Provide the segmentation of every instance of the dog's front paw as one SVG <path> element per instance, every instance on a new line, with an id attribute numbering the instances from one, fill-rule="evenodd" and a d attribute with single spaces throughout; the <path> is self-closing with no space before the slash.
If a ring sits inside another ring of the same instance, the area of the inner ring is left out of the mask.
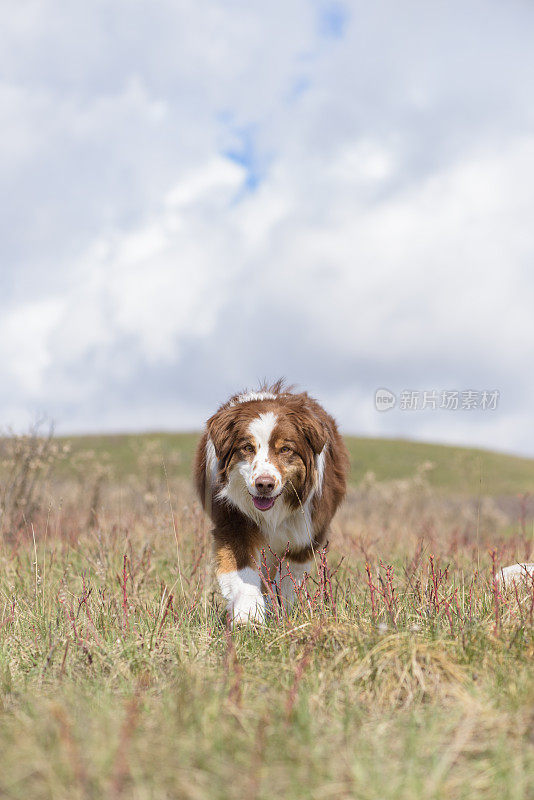
<path id="1" fill-rule="evenodd" d="M 227 610 L 233 626 L 251 623 L 260 623 L 264 621 L 265 615 L 265 602 L 261 590 L 261 578 L 258 572 L 250 567 L 242 568 L 244 569 L 219 574 L 218 579 L 222 593 L 228 601 Z"/>
<path id="2" fill-rule="evenodd" d="M 228 605 L 228 611 L 233 626 L 244 625 L 251 623 L 257 623 L 261 624 L 264 622 L 266 613 L 265 600 L 261 594 L 255 595 L 243 594 L 237 596 L 233 602 Z"/>

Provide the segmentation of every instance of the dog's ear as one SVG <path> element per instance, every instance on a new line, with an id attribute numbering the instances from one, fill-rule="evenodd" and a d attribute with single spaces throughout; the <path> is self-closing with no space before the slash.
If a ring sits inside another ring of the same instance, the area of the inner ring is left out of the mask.
<path id="1" fill-rule="evenodd" d="M 327 442 L 328 436 L 327 431 L 324 425 L 312 411 L 307 410 L 299 420 L 299 424 L 305 437 L 311 446 L 315 455 L 318 455 L 323 449 Z"/>
<path id="2" fill-rule="evenodd" d="M 217 412 L 207 422 L 207 426 L 208 434 L 214 446 L 216 455 L 219 461 L 224 461 L 227 457 L 233 445 L 236 409 L 231 407 Z"/>

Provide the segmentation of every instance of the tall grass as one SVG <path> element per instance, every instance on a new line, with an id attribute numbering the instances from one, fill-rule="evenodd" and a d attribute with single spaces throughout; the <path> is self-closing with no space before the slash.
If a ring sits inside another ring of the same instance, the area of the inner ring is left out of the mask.
<path id="1" fill-rule="evenodd" d="M 328 549 L 317 553 L 317 566 L 300 589 L 293 611 L 279 605 L 275 586 L 267 585 L 273 610 L 265 626 L 231 631 L 211 573 L 209 528 L 186 480 L 169 480 L 154 450 L 139 454 L 139 471 L 122 479 L 93 455 L 81 460 L 78 472 L 54 479 L 53 460 L 34 490 L 42 499 L 20 518 L 4 516 L 0 557 L 0 796 L 12 798 L 341 798 L 528 798 L 534 795 L 534 585 L 526 580 L 504 589 L 495 578 L 501 565 L 532 556 L 532 523 L 518 505 L 510 516 L 479 499 L 451 500 L 431 489 L 422 467 L 410 481 L 383 483 L 369 477 L 352 492 L 334 525 Z M 2 476 L 8 486 L 12 461 L 4 461 Z"/>

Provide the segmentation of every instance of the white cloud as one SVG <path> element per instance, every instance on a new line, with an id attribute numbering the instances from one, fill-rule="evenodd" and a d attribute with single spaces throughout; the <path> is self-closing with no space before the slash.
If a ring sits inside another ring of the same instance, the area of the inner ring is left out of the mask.
<path id="1" fill-rule="evenodd" d="M 177 187 L 168 192 L 158 212 L 143 224 L 128 233 L 118 233 L 101 240 L 72 267 L 76 280 L 63 316 L 58 321 L 53 349 L 58 362 L 85 358 L 91 350 L 110 348 L 116 338 L 127 338 L 141 357 L 158 361 L 171 361 L 180 356 L 180 337 L 209 336 L 219 307 L 224 298 L 220 278 L 211 266 L 216 261 L 223 267 L 223 253 L 217 251 L 224 231 L 209 224 L 208 214 L 221 214 L 238 191 L 243 179 L 243 170 L 221 158 L 216 158 L 199 170 L 193 172 Z M 227 256 L 226 272 L 223 282 L 235 268 Z M 124 363 L 118 369 L 128 368 Z"/>
<path id="2" fill-rule="evenodd" d="M 44 388 L 44 373 L 51 363 L 52 354 L 48 345 L 48 338 L 60 320 L 63 304 L 61 300 L 48 299 L 42 301 L 25 303 L 7 312 L 0 321 L 0 382 L 14 394 L 22 393 L 30 400 L 37 399 Z"/>

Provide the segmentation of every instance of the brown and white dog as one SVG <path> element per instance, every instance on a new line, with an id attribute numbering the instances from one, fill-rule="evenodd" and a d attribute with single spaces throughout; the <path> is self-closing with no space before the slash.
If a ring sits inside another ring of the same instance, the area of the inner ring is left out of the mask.
<path id="1" fill-rule="evenodd" d="M 314 550 L 325 543 L 330 522 L 345 493 L 348 455 L 334 420 L 317 402 L 305 393 L 293 393 L 279 381 L 271 387 L 235 395 L 209 419 L 197 449 L 195 470 L 197 487 L 201 501 L 212 520 L 218 582 L 235 624 L 264 620 L 266 608 L 260 571 L 261 551 L 265 549 L 270 578 L 275 578 L 283 604 L 289 607 L 294 599 L 295 589 L 311 566 Z M 273 576 L 277 558 L 284 557 L 284 568 Z"/>

